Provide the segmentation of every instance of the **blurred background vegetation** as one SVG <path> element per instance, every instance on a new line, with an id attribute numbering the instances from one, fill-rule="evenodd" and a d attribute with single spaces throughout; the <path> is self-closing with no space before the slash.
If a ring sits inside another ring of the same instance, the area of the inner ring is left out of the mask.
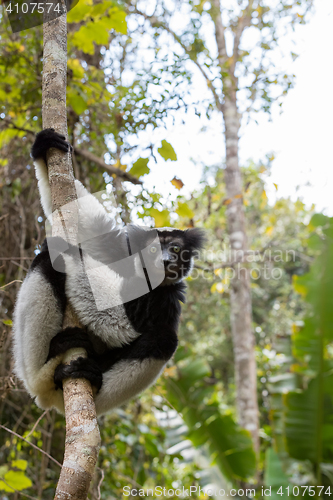
<path id="1" fill-rule="evenodd" d="M 271 497 L 330 497 L 333 484 L 333 348 L 333 306 L 333 262 L 332 253 L 333 221 L 298 200 L 279 198 L 273 203 L 267 199 L 266 186 L 274 156 L 269 155 L 256 165 L 250 160 L 242 166 L 243 196 L 249 252 L 247 262 L 251 274 L 252 324 L 256 342 L 257 392 L 260 415 L 260 453 L 256 460 L 249 432 L 237 426 L 233 354 L 230 321 L 230 264 L 226 214 L 228 202 L 224 178 L 224 163 L 209 167 L 202 165 L 202 179 L 195 192 L 188 193 L 181 179 L 170 176 L 170 193 L 145 187 L 151 170 L 166 169 L 178 156 L 167 139 L 156 140 L 155 130 L 167 137 L 166 127 L 189 109 L 210 118 L 216 111 L 216 96 L 198 103 L 191 100 L 192 68 L 204 67 L 213 85 L 217 77 L 217 59 L 204 36 L 210 2 L 186 0 L 172 3 L 157 2 L 154 14 L 144 15 L 140 5 L 130 2 L 82 0 L 68 15 L 68 121 L 70 141 L 74 144 L 74 172 L 92 193 L 110 187 L 115 196 L 120 222 L 139 221 L 150 226 L 203 227 L 209 236 L 207 246 L 188 281 L 187 303 L 183 307 L 177 354 L 155 385 L 132 403 L 100 419 L 102 446 L 90 498 L 121 499 L 125 484 L 137 489 L 159 486 L 174 490 L 200 485 L 204 490 L 192 494 L 192 498 L 208 498 L 208 489 L 253 488 L 257 498 L 263 497 L 262 488 L 270 488 Z M 42 26 L 13 35 L 2 7 L 0 35 L 0 186 L 0 228 L 1 242 L 0 269 L 0 498 L 53 498 L 63 454 L 65 432 L 64 419 L 53 411 L 39 411 L 12 372 L 11 345 L 12 312 L 17 291 L 45 235 L 45 224 L 29 152 L 35 135 L 41 128 Z M 244 86 L 249 91 L 241 97 L 239 107 L 244 116 L 279 103 L 292 84 L 292 75 L 273 75 L 272 65 L 264 61 L 276 46 L 284 25 L 273 25 L 280 20 L 290 25 L 306 21 L 311 1 L 250 2 L 253 23 L 263 35 L 256 42 L 262 54 L 261 67 L 254 69 L 254 55 L 244 49 L 237 62 L 255 78 Z M 186 3 L 188 24 L 185 29 L 171 32 L 173 13 Z M 228 2 L 230 30 L 242 19 L 242 2 Z M 107 171 L 110 164 L 138 178 L 143 184 L 136 185 Z"/>

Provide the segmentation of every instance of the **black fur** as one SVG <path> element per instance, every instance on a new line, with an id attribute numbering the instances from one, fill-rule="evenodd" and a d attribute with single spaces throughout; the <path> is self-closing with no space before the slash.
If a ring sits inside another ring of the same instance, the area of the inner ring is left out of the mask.
<path id="1" fill-rule="evenodd" d="M 46 277 L 48 281 L 52 286 L 55 295 L 60 309 L 64 313 L 66 306 L 67 302 L 65 292 L 65 286 L 66 276 L 62 273 L 55 270 L 52 264 L 50 257 L 46 240 L 42 243 L 41 251 L 34 259 L 29 270 L 33 271 L 37 269 Z M 59 258 L 63 263 L 63 259 L 60 255 Z M 64 269 L 64 262 L 62 266 Z"/>
<path id="2" fill-rule="evenodd" d="M 127 315 L 134 329 L 141 334 L 141 335 L 130 344 L 123 347 L 105 351 L 99 358 L 99 364 L 103 373 L 109 370 L 116 362 L 124 359 L 133 360 L 142 360 L 151 358 L 168 361 L 176 351 L 178 343 L 177 333 L 181 309 L 180 302 L 185 302 L 185 297 L 184 292 L 186 287 L 182 282 L 177 284 L 163 287 L 158 287 L 147 294 L 124 304 Z"/>
<path id="3" fill-rule="evenodd" d="M 71 147 L 64 136 L 56 132 L 53 128 L 43 130 L 36 135 L 35 141 L 32 147 L 31 152 L 31 157 L 34 159 L 32 160 L 43 159 L 46 164 L 47 162 L 47 153 L 48 149 L 52 148 L 56 148 L 66 153 L 71 149 Z"/>
<path id="4" fill-rule="evenodd" d="M 96 387 L 99 392 L 102 385 L 103 376 L 99 366 L 95 360 L 88 358 L 79 357 L 75 360 L 71 361 L 69 365 L 59 364 L 55 370 L 54 379 L 56 387 L 62 389 L 62 384 L 64 379 L 69 378 L 84 378 L 90 381 L 91 384 Z"/>
<path id="5" fill-rule="evenodd" d="M 90 357 L 94 357 L 95 353 L 93 346 L 88 334 L 84 329 L 77 327 L 68 327 L 60 332 L 51 340 L 49 352 L 48 356 L 47 361 L 52 358 L 60 354 L 64 353 L 70 349 L 80 347 L 84 348 Z"/>

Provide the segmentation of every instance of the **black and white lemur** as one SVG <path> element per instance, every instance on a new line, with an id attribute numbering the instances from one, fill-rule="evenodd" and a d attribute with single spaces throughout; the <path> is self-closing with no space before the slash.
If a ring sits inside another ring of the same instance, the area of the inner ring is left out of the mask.
<path id="1" fill-rule="evenodd" d="M 16 373 L 41 408 L 55 407 L 59 412 L 64 413 L 62 382 L 67 377 L 88 379 L 94 387 L 97 414 L 101 415 L 129 400 L 154 382 L 177 348 L 177 331 L 181 309 L 180 302 L 184 302 L 186 285 L 182 281 L 191 271 L 193 254 L 203 246 L 204 236 L 199 228 L 184 230 L 166 228 L 146 230 L 130 225 L 125 228 L 118 228 L 101 203 L 75 180 L 79 208 L 78 247 L 68 244 L 58 236 L 44 241 L 40 252 L 35 258 L 19 292 L 14 314 L 14 353 Z M 50 128 L 38 133 L 31 152 L 35 165 L 42 206 L 47 217 L 51 215 L 51 196 L 46 163 L 47 150 L 53 146 L 67 153 L 70 147 L 65 138 Z M 68 301 L 79 318 L 82 328 L 67 328 L 62 331 L 63 315 Z M 88 358 L 80 358 L 67 365 L 62 364 L 63 354 L 72 347 L 85 347 Z M 54 261 L 50 246 L 60 249 Z"/>

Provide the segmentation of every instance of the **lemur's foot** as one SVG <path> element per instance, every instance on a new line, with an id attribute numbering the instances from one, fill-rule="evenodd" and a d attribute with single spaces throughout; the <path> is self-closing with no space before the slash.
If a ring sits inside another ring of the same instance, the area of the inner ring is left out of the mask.
<path id="1" fill-rule="evenodd" d="M 87 333 L 82 329 L 78 327 L 69 327 L 60 332 L 51 340 L 50 345 L 47 361 L 55 357 L 60 354 L 64 353 L 70 349 L 74 348 L 81 347 L 85 349 L 89 357 L 94 357 L 95 352 L 91 341 Z"/>
<path id="2" fill-rule="evenodd" d="M 61 364 L 57 366 L 55 370 L 54 377 L 54 381 L 57 388 L 62 388 L 62 384 L 64 379 L 69 378 L 77 379 L 78 378 L 83 378 L 88 380 L 91 384 L 97 388 L 97 391 L 99 391 L 102 385 L 103 377 L 102 373 L 97 363 L 93 359 L 79 357 L 78 359 L 74 360 L 68 365 Z"/>
<path id="3" fill-rule="evenodd" d="M 46 162 L 46 155 L 49 148 L 55 148 L 60 150 L 66 153 L 72 149 L 71 145 L 67 142 L 65 136 L 58 133 L 52 128 L 42 130 L 36 136 L 35 141 L 31 149 L 31 155 L 33 160 L 42 159 Z"/>

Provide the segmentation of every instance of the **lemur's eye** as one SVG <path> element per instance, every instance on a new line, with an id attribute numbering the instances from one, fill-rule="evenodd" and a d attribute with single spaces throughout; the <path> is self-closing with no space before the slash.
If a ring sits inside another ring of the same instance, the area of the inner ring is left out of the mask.
<path id="1" fill-rule="evenodd" d="M 149 252 L 153 254 L 157 252 L 157 247 L 155 246 L 151 246 L 150 250 L 151 251 Z"/>
<path id="2" fill-rule="evenodd" d="M 181 248 L 179 245 L 174 245 L 172 248 L 173 252 L 178 253 L 180 252 Z"/>

